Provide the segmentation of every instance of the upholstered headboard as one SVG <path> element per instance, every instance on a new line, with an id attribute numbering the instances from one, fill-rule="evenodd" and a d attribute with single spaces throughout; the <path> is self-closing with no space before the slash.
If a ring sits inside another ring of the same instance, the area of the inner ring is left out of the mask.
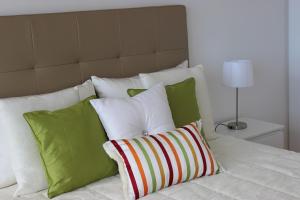
<path id="1" fill-rule="evenodd" d="M 77 12 L 15 16 L 0 16 L 0 97 L 8 97 L 43 93 L 65 88 L 81 83 L 86 80 L 92 75 L 103 77 L 122 77 L 135 75 L 141 72 L 149 72 L 174 66 L 184 60 L 188 58 L 188 46 L 187 37 L 186 14 L 184 6 L 164 6 L 160 7 L 152 7 L 125 9 Z"/>

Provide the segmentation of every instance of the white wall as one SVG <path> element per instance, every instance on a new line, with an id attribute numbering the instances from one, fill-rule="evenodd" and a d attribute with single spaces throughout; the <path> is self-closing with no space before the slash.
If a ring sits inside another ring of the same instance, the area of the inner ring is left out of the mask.
<path id="1" fill-rule="evenodd" d="M 290 38 L 289 45 L 289 52 L 290 58 L 289 62 L 290 94 L 290 115 L 289 119 L 290 131 L 290 149 L 300 152 L 300 93 L 300 46 L 300 1 L 298 0 L 289 0 L 289 40 Z"/>
<path id="2" fill-rule="evenodd" d="M 187 6 L 189 36 L 190 58 L 191 64 L 203 63 L 207 68 L 207 75 L 215 119 L 220 120 L 229 119 L 234 117 L 234 90 L 221 85 L 221 67 L 224 60 L 242 58 L 252 60 L 255 66 L 255 86 L 251 88 L 241 90 L 240 95 L 240 115 L 288 125 L 288 88 L 287 23 L 288 0 L 252 0 L 0 0 L 0 15 L 11 15 L 27 13 L 60 12 L 67 11 L 132 7 L 155 5 L 174 4 L 183 4 Z"/>

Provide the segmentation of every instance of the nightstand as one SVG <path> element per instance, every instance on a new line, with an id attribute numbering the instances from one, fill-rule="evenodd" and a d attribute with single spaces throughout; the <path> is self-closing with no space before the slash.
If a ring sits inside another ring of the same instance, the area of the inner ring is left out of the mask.
<path id="1" fill-rule="evenodd" d="M 241 118 L 238 120 L 246 122 L 248 126 L 246 129 L 242 130 L 231 130 L 223 126 L 219 126 L 217 130 L 217 134 L 229 135 L 242 139 L 248 140 L 254 142 L 272 146 L 280 148 L 285 148 L 285 141 L 284 126 L 282 125 L 271 123 L 253 119 L 247 118 Z M 228 121 L 226 122 L 222 122 L 226 124 L 232 121 Z"/>

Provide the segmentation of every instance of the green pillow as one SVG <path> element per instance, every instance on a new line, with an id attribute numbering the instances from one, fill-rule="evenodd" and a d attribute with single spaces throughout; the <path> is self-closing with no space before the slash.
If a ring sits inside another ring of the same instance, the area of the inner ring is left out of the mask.
<path id="1" fill-rule="evenodd" d="M 177 128 L 180 127 L 184 126 L 192 122 L 198 121 L 200 118 L 200 114 L 197 102 L 196 94 L 195 89 L 195 79 L 193 78 L 189 78 L 181 82 L 171 85 L 166 86 L 166 91 L 174 123 Z M 127 93 L 132 97 L 146 90 L 144 89 L 128 89 Z"/>
<path id="2" fill-rule="evenodd" d="M 48 182 L 48 197 L 52 198 L 60 194 L 71 191 L 95 181 L 117 174 L 117 164 L 107 155 L 102 146 L 107 140 L 106 134 L 97 114 L 88 101 L 97 97 L 92 96 L 70 107 L 52 112 L 46 111 L 40 111 L 25 113 L 24 117 L 30 126 L 37 142 Z"/>

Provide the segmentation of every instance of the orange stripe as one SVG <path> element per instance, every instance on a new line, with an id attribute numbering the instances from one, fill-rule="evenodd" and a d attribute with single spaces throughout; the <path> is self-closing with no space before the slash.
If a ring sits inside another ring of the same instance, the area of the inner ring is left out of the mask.
<path id="1" fill-rule="evenodd" d="M 211 171 L 210 175 L 213 175 L 214 173 L 214 161 L 213 161 L 214 159 L 209 148 L 208 147 L 201 134 L 198 129 L 193 122 L 192 124 L 191 122 L 191 125 L 197 133 L 201 140 L 202 140 L 207 152 L 208 152 L 209 160 L 210 158 L 211 167 Z"/>
<path id="2" fill-rule="evenodd" d="M 142 165 L 140 160 L 135 150 L 132 145 L 128 142 L 129 141 L 125 139 L 123 140 L 125 144 L 129 147 L 129 149 L 133 156 L 135 160 L 138 167 L 139 171 L 141 175 L 142 180 L 144 189 L 144 195 L 145 197 L 148 193 L 148 188 L 147 181 Z"/>
<path id="3" fill-rule="evenodd" d="M 161 176 L 161 183 L 162 181 L 160 189 L 164 188 L 165 186 L 165 175 L 162 163 L 160 158 L 155 148 L 151 142 L 150 142 L 148 138 L 142 137 L 142 139 L 144 139 L 149 146 L 153 153 L 155 157 L 158 164 Z"/>
<path id="4" fill-rule="evenodd" d="M 182 168 L 181 164 L 180 159 L 176 150 L 176 149 L 172 143 L 166 136 L 162 134 L 157 134 L 160 136 L 167 142 L 171 149 L 175 157 L 178 169 L 178 179 L 177 184 L 181 182 L 182 182 Z"/>
<path id="5" fill-rule="evenodd" d="M 199 172 L 199 166 L 198 159 L 193 146 L 189 139 L 188 138 L 181 130 L 177 129 L 176 131 L 184 138 L 191 150 L 195 163 L 195 168 L 196 166 L 194 177 L 193 175 L 193 179 L 197 177 Z"/>

